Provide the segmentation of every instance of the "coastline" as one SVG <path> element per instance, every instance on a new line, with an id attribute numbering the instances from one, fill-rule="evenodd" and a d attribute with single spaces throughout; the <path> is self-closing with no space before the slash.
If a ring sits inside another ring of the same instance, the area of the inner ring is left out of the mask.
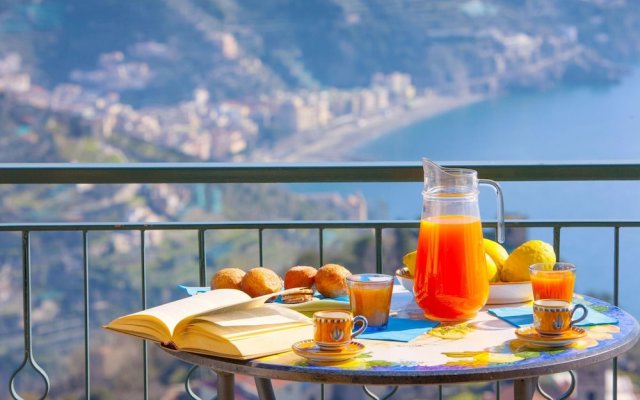
<path id="1" fill-rule="evenodd" d="M 336 126 L 313 131 L 299 132 L 287 138 L 276 143 L 274 147 L 269 149 L 258 149 L 250 156 L 251 161 L 268 162 L 316 162 L 353 160 L 359 158 L 353 153 L 357 148 L 365 144 L 388 134 L 398 129 L 435 116 L 485 100 L 489 96 L 470 94 L 454 97 L 431 94 L 414 99 L 406 105 L 394 107 L 386 110 L 382 113 L 356 119 L 351 119 Z"/>

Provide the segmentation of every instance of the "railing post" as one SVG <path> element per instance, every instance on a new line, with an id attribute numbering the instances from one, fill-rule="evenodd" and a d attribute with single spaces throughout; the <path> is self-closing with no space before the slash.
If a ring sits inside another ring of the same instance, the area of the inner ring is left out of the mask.
<path id="1" fill-rule="evenodd" d="M 84 320 L 84 331 L 85 341 L 84 345 L 85 367 L 85 398 L 90 399 L 91 390 L 90 389 L 90 337 L 89 335 L 90 331 L 89 327 L 90 319 L 89 306 L 90 308 L 89 299 L 89 264 L 88 233 L 87 229 L 82 231 L 83 251 L 83 280 Z"/>
<path id="2" fill-rule="evenodd" d="M 560 249 L 561 231 L 561 227 L 558 225 L 554 225 L 553 230 L 553 245 L 557 260 L 560 260 Z"/>
<path id="3" fill-rule="evenodd" d="M 620 231 L 620 227 L 615 225 L 614 230 L 614 275 L 613 300 L 613 304 L 617 306 L 619 305 L 619 253 Z M 613 374 L 612 386 L 613 400 L 617 400 L 618 384 L 617 380 L 618 376 L 618 359 L 616 356 L 612 361 L 612 376 Z"/>
<path id="4" fill-rule="evenodd" d="M 15 370 L 10 379 L 9 383 L 11 396 L 15 399 L 22 399 L 15 387 L 15 381 L 18 375 L 28 362 L 32 367 L 43 379 L 45 384 L 45 391 L 41 398 L 42 399 L 46 398 L 49 392 L 50 387 L 50 383 L 47 373 L 38 364 L 33 357 L 32 334 L 31 303 L 31 271 L 30 248 L 30 231 L 26 230 L 22 232 L 22 250 L 23 272 L 23 313 L 24 335 L 24 357 L 20 366 Z"/>
<path id="5" fill-rule="evenodd" d="M 143 310 L 147 308 L 146 301 L 146 275 L 145 252 L 145 230 L 141 228 L 140 233 L 140 251 L 141 273 L 141 301 Z M 143 362 L 143 380 L 144 400 L 148 399 L 148 368 L 147 345 L 147 341 L 143 340 L 142 346 Z"/>
<path id="6" fill-rule="evenodd" d="M 259 266 L 263 266 L 264 257 L 263 252 L 263 228 L 259 228 L 258 230 L 259 252 Z"/>
<path id="7" fill-rule="evenodd" d="M 383 271 L 382 258 L 382 228 L 377 227 L 376 229 L 375 227 L 375 238 L 376 260 L 376 273 L 382 273 Z"/>

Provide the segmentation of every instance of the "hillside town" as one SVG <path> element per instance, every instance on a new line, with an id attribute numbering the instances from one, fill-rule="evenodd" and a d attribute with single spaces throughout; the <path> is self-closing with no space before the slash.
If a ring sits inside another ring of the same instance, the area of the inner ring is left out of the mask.
<path id="1" fill-rule="evenodd" d="M 254 99 L 213 101 L 205 88 L 195 88 L 192 99 L 169 106 L 145 107 L 137 109 L 121 101 L 118 90 L 142 86 L 152 77 L 148 64 L 128 61 L 122 52 L 101 55 L 99 63 L 100 70 L 72 73 L 72 83 L 58 84 L 50 90 L 32 83 L 31 75 L 23 68 L 19 53 L 9 53 L 0 59 L 0 97 L 5 103 L 31 107 L 35 109 L 67 114 L 82 118 L 82 134 L 107 138 L 116 132 L 162 147 L 180 152 L 197 160 L 236 161 L 249 151 L 266 142 L 270 133 L 273 140 L 305 132 L 326 130 L 351 122 L 362 124 L 368 118 L 385 113 L 391 107 L 404 107 L 416 99 L 416 88 L 412 85 L 410 76 L 402 73 L 378 74 L 374 76 L 370 87 L 347 90 L 332 89 L 328 90 L 286 92 L 278 91 L 271 96 L 261 95 Z M 139 51 L 146 54 L 159 46 L 153 43 L 138 46 Z M 17 136 L 26 130 L 37 130 L 45 127 L 27 127 L 23 125 L 15 127 Z M 99 90 L 88 88 L 84 85 L 89 81 L 98 86 Z"/>
<path id="2" fill-rule="evenodd" d="M 154 41 L 138 42 L 125 49 L 101 54 L 92 70 L 73 70 L 66 81 L 47 87 L 38 83 L 17 52 L 0 53 L 0 99 L 7 109 L 26 106 L 79 118 L 73 134 L 107 138 L 113 135 L 126 136 L 203 161 L 240 161 L 288 159 L 290 152 L 273 150 L 282 142 L 287 149 L 293 144 L 285 141 L 296 140 L 310 144 L 321 141 L 336 130 L 343 145 L 358 137 L 369 140 L 395 127 L 496 94 L 509 85 L 543 87 L 551 85 L 576 63 L 605 79 L 615 79 L 620 69 L 580 42 L 576 27 L 567 26 L 539 34 L 509 33 L 494 28 L 473 32 L 466 29 L 434 30 L 429 33 L 433 40 L 454 40 L 462 43 L 479 41 L 494 49 L 490 62 L 481 66 L 458 65 L 455 79 L 418 87 L 414 82 L 417 78 L 406 72 L 376 72 L 370 78 L 368 86 L 347 88 L 310 86 L 293 89 L 274 88 L 270 91 L 257 91 L 253 95 L 223 98 L 213 96 L 205 85 L 194 85 L 191 97 L 169 104 L 144 105 L 136 106 L 124 99 L 131 93 L 142 93 L 165 78 L 167 65 L 175 61 L 176 50 L 171 45 Z M 207 36 L 213 44 L 214 56 L 233 73 L 222 80 L 237 81 L 245 77 L 268 75 L 259 59 L 245 51 L 232 32 L 207 30 Z M 14 128 L 16 136 L 46 130 L 46 126 L 19 121 Z M 377 126 L 385 127 L 374 135 L 370 130 Z M 608 40 L 603 33 L 597 40 Z"/>

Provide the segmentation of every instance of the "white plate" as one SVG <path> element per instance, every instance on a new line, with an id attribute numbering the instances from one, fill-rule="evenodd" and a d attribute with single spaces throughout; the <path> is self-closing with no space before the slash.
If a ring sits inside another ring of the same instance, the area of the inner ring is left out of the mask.
<path id="1" fill-rule="evenodd" d="M 502 282 L 490 283 L 489 298 L 487 302 L 488 305 L 495 305 L 521 303 L 529 301 L 533 299 L 532 289 L 530 280 L 525 282 Z M 409 277 L 406 268 L 400 268 L 395 271 L 395 275 L 404 288 L 413 294 L 414 279 Z"/>
<path id="2" fill-rule="evenodd" d="M 333 310 L 351 310 L 350 302 L 346 301 L 342 301 L 330 299 L 317 299 L 315 300 L 302 303 L 290 304 L 278 303 L 278 305 L 284 307 L 292 309 L 302 313 L 309 313 L 311 314 L 316 311 Z"/>
<path id="3" fill-rule="evenodd" d="M 488 305 L 495 305 L 519 303 L 527 302 L 533 299 L 532 289 L 530 280 L 525 282 L 500 282 L 490 283 L 489 298 L 487 302 Z"/>
<path id="4" fill-rule="evenodd" d="M 413 294 L 414 278 L 410 277 L 408 269 L 406 267 L 402 268 L 398 268 L 395 272 L 395 275 L 402 286 L 408 291 Z"/>

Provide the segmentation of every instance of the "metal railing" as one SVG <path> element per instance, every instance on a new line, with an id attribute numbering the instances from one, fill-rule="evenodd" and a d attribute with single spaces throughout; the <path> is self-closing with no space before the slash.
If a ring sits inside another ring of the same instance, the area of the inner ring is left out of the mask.
<path id="1" fill-rule="evenodd" d="M 422 182 L 422 166 L 418 163 L 344 163 L 340 164 L 69 164 L 0 164 L 0 184 L 61 184 L 204 183 L 210 184 L 225 183 L 396 182 Z M 0 224 L 0 232 L 20 232 L 22 239 L 22 263 L 24 347 L 23 361 L 14 371 L 8 383 L 10 394 L 15 398 L 21 398 L 15 385 L 16 379 L 28 364 L 41 376 L 44 382 L 43 399 L 51 391 L 47 372 L 38 365 L 33 350 L 32 320 L 31 233 L 45 231 L 73 231 L 82 233 L 83 264 L 84 350 L 84 394 L 88 400 L 91 392 L 91 364 L 89 358 L 91 344 L 89 296 L 90 292 L 89 233 L 96 231 L 137 231 L 140 238 L 140 271 L 142 308 L 147 304 L 147 280 L 145 231 L 182 230 L 197 232 L 199 285 L 206 285 L 206 245 L 205 236 L 209 231 L 242 229 L 254 231 L 258 242 L 259 262 L 263 264 L 263 233 L 268 230 L 285 229 L 304 229 L 317 231 L 319 258 L 322 266 L 324 250 L 324 231 L 330 229 L 368 229 L 374 231 L 376 271 L 382 272 L 382 233 L 388 229 L 417 229 L 419 221 L 224 221 L 202 223 L 190 222 L 124 223 L 119 222 L 99 223 L 36 223 L 4 222 Z M 622 163 L 548 164 L 460 163 L 443 165 L 477 169 L 480 177 L 503 181 L 599 181 L 640 180 L 640 162 L 626 162 Z M 553 230 L 553 243 L 559 258 L 561 235 L 563 228 L 608 228 L 614 232 L 613 287 L 613 303 L 618 305 L 620 272 L 620 233 L 622 229 L 640 227 L 640 221 L 609 220 L 605 221 L 551 221 L 507 220 L 507 228 L 547 228 Z M 143 367 L 143 397 L 148 399 L 148 370 L 146 342 L 142 347 Z M 613 360 L 614 399 L 617 394 L 617 361 Z M 190 371 L 185 384 L 191 396 L 196 398 L 189 385 Z M 484 227 L 495 227 L 495 222 L 485 222 Z M 496 391 L 499 398 L 499 382 Z"/>

